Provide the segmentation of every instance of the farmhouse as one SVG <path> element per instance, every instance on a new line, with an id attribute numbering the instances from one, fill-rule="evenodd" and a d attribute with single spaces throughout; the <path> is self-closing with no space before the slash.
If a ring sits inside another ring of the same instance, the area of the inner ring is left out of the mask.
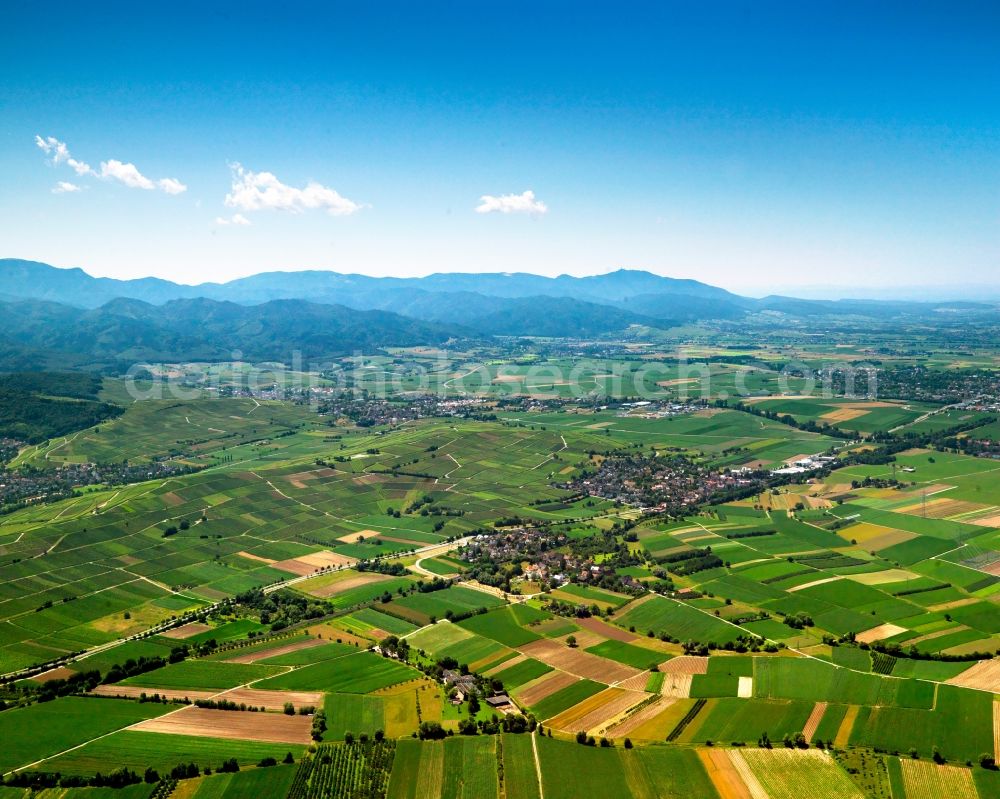
<path id="1" fill-rule="evenodd" d="M 475 676 L 468 674 L 463 674 L 457 671 L 448 669 L 444 671 L 442 675 L 442 679 L 447 686 L 455 687 L 464 693 L 468 694 L 476 690 L 476 680 Z"/>
<path id="2" fill-rule="evenodd" d="M 485 699 L 486 703 L 493 708 L 502 712 L 507 713 L 514 712 L 516 709 L 510 697 L 506 694 L 499 694 Z"/>

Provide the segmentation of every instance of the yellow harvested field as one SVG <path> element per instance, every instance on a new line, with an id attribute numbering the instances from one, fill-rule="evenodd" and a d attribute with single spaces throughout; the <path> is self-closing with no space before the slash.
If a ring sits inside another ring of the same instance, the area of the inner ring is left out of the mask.
<path id="1" fill-rule="evenodd" d="M 993 659 L 978 662 L 970 668 L 946 681 L 950 684 L 987 691 L 1000 694 L 1000 661 Z"/>
<path id="2" fill-rule="evenodd" d="M 425 720 L 439 720 L 440 716 L 440 698 L 437 702 L 438 716 L 434 719 L 428 713 L 428 705 L 433 705 L 435 697 L 440 697 L 440 687 L 428 681 L 422 681 L 415 685 L 411 682 L 397 685 L 376 691 L 372 695 L 382 697 L 385 722 L 384 731 L 388 737 L 394 738 L 406 735 L 419 725 L 418 701 Z"/>
<path id="3" fill-rule="evenodd" d="M 593 655 L 551 640 L 539 640 L 519 647 L 519 651 L 537 659 L 555 668 L 580 677 L 606 683 L 619 682 L 637 674 L 640 670 Z"/>
<path id="4" fill-rule="evenodd" d="M 659 696 L 653 701 L 627 716 L 608 729 L 608 735 L 615 738 L 635 735 L 636 731 L 645 726 L 664 713 L 676 700 Z M 657 740 L 662 739 L 670 730 L 666 730 L 663 734 L 656 737 Z"/>
<path id="5" fill-rule="evenodd" d="M 330 551 L 321 551 L 298 557 L 296 560 L 320 568 L 331 566 L 335 567 L 345 565 L 355 560 Z"/>
<path id="6" fill-rule="evenodd" d="M 651 696 L 650 694 L 628 691 L 618 688 L 610 688 L 590 697 L 548 720 L 546 725 L 568 732 L 573 732 L 581 730 L 602 732 L 606 726 L 629 709 Z"/>
<path id="7" fill-rule="evenodd" d="M 598 645 L 602 643 L 606 640 L 604 636 L 590 630 L 585 629 L 581 629 L 571 634 L 575 637 L 577 644 L 576 648 L 580 650 L 585 650 L 590 647 Z M 564 647 L 569 648 L 566 643 L 569 634 L 551 640 L 555 641 Z"/>
<path id="8" fill-rule="evenodd" d="M 827 709 L 827 702 L 816 702 L 803 728 L 802 732 L 807 742 L 811 742 L 814 735 Z"/>
<path id="9" fill-rule="evenodd" d="M 366 573 L 345 579 L 336 581 L 314 588 L 304 588 L 309 594 L 322 598 L 328 598 L 365 585 L 386 581 L 392 579 L 387 575 L 371 572 Z"/>
<path id="10" fill-rule="evenodd" d="M 137 731 L 229 739 L 285 743 L 308 744 L 311 739 L 312 718 L 305 716 L 289 716 L 282 713 L 258 713 L 206 709 L 190 706 L 160 717 L 144 721 L 129 728 Z"/>
<path id="11" fill-rule="evenodd" d="M 666 674 L 685 674 L 689 675 L 700 674 L 707 674 L 709 661 L 709 657 L 687 656 L 679 656 L 659 665 L 658 669 Z"/>
<path id="12" fill-rule="evenodd" d="M 819 418 L 828 422 L 846 422 L 867 415 L 869 411 L 857 408 L 845 407 L 823 414 Z"/>
<path id="13" fill-rule="evenodd" d="M 860 584 L 872 586 L 917 579 L 921 576 L 905 569 L 895 568 L 873 572 L 861 573 L 847 576 L 848 578 Z"/>
<path id="14" fill-rule="evenodd" d="M 376 531 L 366 529 L 338 537 L 337 540 L 346 543 L 356 543 L 360 540 L 365 540 L 381 535 Z"/>
<path id="15" fill-rule="evenodd" d="M 355 562 L 354 559 L 328 551 L 323 551 L 281 561 L 277 561 L 272 564 L 273 567 L 300 576 L 308 575 L 327 567 L 336 567 L 348 565 Z"/>
<path id="16" fill-rule="evenodd" d="M 907 531 L 895 530 L 882 536 L 870 539 L 865 545 L 865 549 L 872 552 L 879 552 L 884 549 L 910 540 L 917 537 L 917 534 Z"/>
<path id="17" fill-rule="evenodd" d="M 837 575 L 816 580 L 799 585 L 791 587 L 787 589 L 790 592 L 794 592 L 821 585 L 843 579 L 845 579 L 841 576 Z"/>
<path id="18" fill-rule="evenodd" d="M 994 744 L 994 754 L 997 761 L 1000 762 L 1000 700 L 995 699 L 993 703 L 993 722 Z"/>
<path id="19" fill-rule="evenodd" d="M 888 638 L 906 631 L 906 628 L 890 623 L 886 623 L 857 634 L 856 639 L 858 643 L 870 643 Z"/>
<path id="20" fill-rule="evenodd" d="M 843 749 L 847 747 L 853 727 L 859 713 L 859 706 L 855 705 L 849 705 L 835 737 L 834 743 L 837 748 Z"/>
<path id="21" fill-rule="evenodd" d="M 931 762 L 909 758 L 901 758 L 902 776 L 907 799 L 980 799 L 974 783 L 971 769 L 946 765 L 937 765 Z"/>
<path id="22" fill-rule="evenodd" d="M 253 561 L 268 564 L 272 564 L 276 560 L 267 558 L 245 551 L 240 551 L 235 553 L 242 557 Z"/>
<path id="23" fill-rule="evenodd" d="M 660 693 L 665 696 L 677 698 L 687 698 L 690 694 L 690 690 L 693 679 L 693 674 L 675 673 L 667 673 L 664 678 Z"/>
<path id="24" fill-rule="evenodd" d="M 715 748 L 698 750 L 698 755 L 712 783 L 721 799 L 768 799 L 766 794 L 753 795 L 744 781 L 740 773 L 733 765 L 726 750 Z"/>
<path id="25" fill-rule="evenodd" d="M 815 510 L 822 509 L 826 509 L 834 507 L 834 503 L 827 499 L 820 497 L 808 496 L 804 497 L 806 504 L 809 508 Z"/>
<path id="26" fill-rule="evenodd" d="M 885 535 L 894 531 L 893 528 L 867 522 L 862 522 L 848 527 L 839 531 L 840 536 L 848 540 L 853 540 L 858 542 L 858 544 L 864 544 L 870 540 Z"/>

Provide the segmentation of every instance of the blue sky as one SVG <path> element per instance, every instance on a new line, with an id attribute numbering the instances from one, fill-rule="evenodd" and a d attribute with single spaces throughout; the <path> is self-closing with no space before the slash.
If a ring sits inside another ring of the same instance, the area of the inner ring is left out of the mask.
<path id="1" fill-rule="evenodd" d="M 289 3 L 191 3 L 7 4 L 0 38 L 0 256 L 30 258 L 116 277 L 156 275 L 184 282 L 221 280 L 265 270 L 315 268 L 374 274 L 413 275 L 455 270 L 591 274 L 625 266 L 701 280 L 756 294 L 825 284 L 854 295 L 894 285 L 993 284 L 1000 260 L 1000 7 L 995 3 L 512 3 Z"/>

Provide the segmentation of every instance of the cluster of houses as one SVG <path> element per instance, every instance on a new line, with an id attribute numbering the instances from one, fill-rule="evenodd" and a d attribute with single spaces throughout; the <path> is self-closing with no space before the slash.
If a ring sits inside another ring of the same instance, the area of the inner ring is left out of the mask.
<path id="1" fill-rule="evenodd" d="M 596 563 L 591 558 L 560 550 L 569 540 L 564 533 L 530 527 L 521 527 L 490 535 L 480 535 L 473 538 L 463 547 L 458 550 L 458 557 L 473 563 L 486 560 L 496 563 L 518 563 L 521 569 L 520 576 L 522 580 L 538 584 L 544 589 L 551 589 L 571 581 L 586 583 L 596 582 L 605 576 L 617 573 L 613 567 Z M 630 587 L 642 587 L 640 582 L 629 577 L 620 577 L 621 582 Z"/>
<path id="2" fill-rule="evenodd" d="M 392 401 L 381 399 L 357 397 L 344 391 L 315 388 L 314 392 L 319 415 L 349 420 L 362 426 L 392 425 L 416 419 L 447 416 L 456 417 L 477 416 L 492 408 L 494 402 L 480 398 L 443 399 L 432 395 L 412 395 Z"/>
<path id="3" fill-rule="evenodd" d="M 71 496 L 76 488 L 94 485 L 122 485 L 191 472 L 191 468 L 163 462 L 154 462 L 146 464 L 70 464 L 42 471 L 33 469 L 0 470 L 0 507 L 11 505 L 24 505 L 51 502 Z"/>
<path id="4" fill-rule="evenodd" d="M 749 469 L 718 471 L 706 468 L 684 457 L 658 458 L 630 455 L 603 459 L 596 473 L 585 474 L 562 487 L 573 491 L 616 501 L 633 506 L 645 511 L 664 512 L 682 512 L 728 491 L 751 487 L 763 481 L 760 472 Z"/>
<path id="5" fill-rule="evenodd" d="M 22 447 L 26 446 L 26 442 L 11 438 L 4 437 L 0 437 L 0 464 L 5 463 L 16 457 Z"/>
<path id="6" fill-rule="evenodd" d="M 519 527 L 488 535 L 477 535 L 457 551 L 458 557 L 470 563 L 518 563 L 522 568 L 520 576 L 525 580 L 553 587 L 568 581 L 574 570 L 585 567 L 580 558 L 557 550 L 569 541 L 564 533 L 530 527 Z"/>

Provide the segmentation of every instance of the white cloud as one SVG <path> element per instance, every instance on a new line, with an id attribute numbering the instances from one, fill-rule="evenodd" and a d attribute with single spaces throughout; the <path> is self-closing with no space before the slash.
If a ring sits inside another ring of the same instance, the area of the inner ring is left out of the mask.
<path id="1" fill-rule="evenodd" d="M 52 190 L 52 193 L 57 194 L 68 193 L 72 193 L 81 191 L 81 187 L 72 183 L 60 180 Z"/>
<path id="2" fill-rule="evenodd" d="M 216 217 L 215 221 L 216 225 L 223 226 L 233 225 L 234 226 L 251 226 L 251 221 L 241 214 L 237 213 L 228 218 L 222 217 Z"/>
<path id="3" fill-rule="evenodd" d="M 157 181 L 158 187 L 168 194 L 175 195 L 183 193 L 187 190 L 187 186 L 176 179 L 170 178 L 164 178 Z"/>
<path id="4" fill-rule="evenodd" d="M 344 197 L 334 190 L 313 181 L 300 189 L 283 184 L 272 172 L 255 173 L 235 163 L 232 167 L 233 177 L 231 192 L 225 196 L 225 205 L 247 211 L 270 210 L 283 210 L 297 213 L 305 210 L 324 209 L 332 216 L 350 215 L 360 210 L 365 206 Z"/>
<path id="5" fill-rule="evenodd" d="M 140 188 L 146 190 L 154 189 L 153 181 L 141 174 L 135 165 L 131 163 L 124 163 L 114 159 L 101 163 L 101 177 L 107 179 L 114 179 L 131 188 Z"/>
<path id="6" fill-rule="evenodd" d="M 64 162 L 73 169 L 80 176 L 95 174 L 89 165 L 73 158 L 70 153 L 66 144 L 50 136 L 44 139 L 36 134 L 35 141 L 36 145 L 48 155 L 51 155 L 51 164 L 56 165 Z"/>
<path id="7" fill-rule="evenodd" d="M 54 137 L 42 137 L 36 134 L 35 145 L 50 157 L 50 163 L 55 166 L 64 163 L 74 170 L 78 176 L 93 176 L 108 180 L 116 180 L 129 187 L 150 190 L 158 187 L 167 194 L 176 195 L 187 191 L 187 186 L 174 178 L 162 178 L 155 182 L 142 174 L 134 164 L 112 159 L 101 162 L 100 172 L 95 171 L 86 163 L 73 158 L 70 153 L 66 144 Z M 58 193 L 80 189 L 61 189 Z M 59 187 L 65 183 L 60 181 Z"/>
<path id="8" fill-rule="evenodd" d="M 476 213 L 484 214 L 496 212 L 505 214 L 516 213 L 545 214 L 549 209 L 544 202 L 537 200 L 533 191 L 527 190 L 520 195 L 510 194 L 498 196 L 484 195 L 480 198 L 480 203 L 475 209 Z"/>

